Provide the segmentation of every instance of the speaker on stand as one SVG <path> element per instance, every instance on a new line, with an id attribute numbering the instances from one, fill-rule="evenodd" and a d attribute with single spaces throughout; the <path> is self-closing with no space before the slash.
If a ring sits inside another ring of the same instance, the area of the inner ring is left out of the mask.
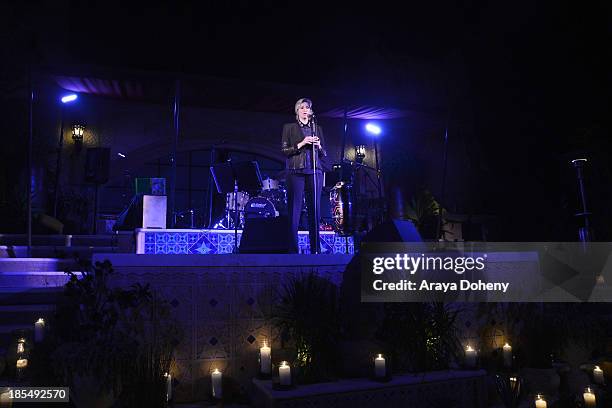
<path id="1" fill-rule="evenodd" d="M 97 234 L 97 222 L 99 203 L 99 187 L 109 181 L 110 173 L 110 148 L 95 147 L 97 148 L 88 148 L 86 154 L 85 173 L 84 177 L 86 183 L 91 183 L 95 185 L 94 207 L 93 222 L 93 234 Z"/>

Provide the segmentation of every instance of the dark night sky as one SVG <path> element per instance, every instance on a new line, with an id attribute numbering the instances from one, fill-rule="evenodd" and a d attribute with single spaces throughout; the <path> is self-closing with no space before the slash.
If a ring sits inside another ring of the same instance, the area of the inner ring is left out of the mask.
<path id="1" fill-rule="evenodd" d="M 549 224 L 539 227 L 544 231 L 555 225 L 560 214 L 572 213 L 574 177 L 564 155 L 579 150 L 593 150 L 598 158 L 592 189 L 602 209 L 612 207 L 609 192 L 610 112 L 612 23 L 609 2 L 583 2 L 571 6 L 562 2 L 489 2 L 477 0 L 464 2 L 416 2 L 400 7 L 397 3 L 371 2 L 362 7 L 354 3 L 283 2 L 204 1 L 195 6 L 182 4 L 148 5 L 114 5 L 103 1 L 94 6 L 77 1 L 35 2 L 0 6 L 4 15 L 2 57 L 17 62 L 16 67 L 28 57 L 28 37 L 34 38 L 36 60 L 56 64 L 91 64 L 137 69 L 181 72 L 247 79 L 363 89 L 374 93 L 381 82 L 401 93 L 402 78 L 410 77 L 414 61 L 425 62 L 450 77 L 461 77 L 467 89 L 455 103 L 457 110 L 468 104 L 475 138 L 489 159 L 482 174 L 482 201 L 497 207 L 497 212 L 508 214 L 509 224 L 534 225 L 542 222 L 542 213 L 549 214 Z M 447 72 L 460 67 L 462 72 Z M 4 68 L 10 77 L 12 68 Z"/>

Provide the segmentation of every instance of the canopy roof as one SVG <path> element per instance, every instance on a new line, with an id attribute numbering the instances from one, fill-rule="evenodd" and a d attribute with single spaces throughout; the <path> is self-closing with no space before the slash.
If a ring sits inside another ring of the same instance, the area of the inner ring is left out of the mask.
<path id="1" fill-rule="evenodd" d="M 48 69 L 43 73 L 60 87 L 69 91 L 120 99 L 165 103 L 174 97 L 178 90 L 182 104 L 218 109 L 242 110 L 278 113 L 291 113 L 293 105 L 298 98 L 307 97 L 314 101 L 313 107 L 318 116 L 333 118 L 343 118 L 346 112 L 347 117 L 353 119 L 381 120 L 409 118 L 422 115 L 439 115 L 442 110 L 437 107 L 412 106 L 404 101 L 401 95 L 365 95 L 358 92 L 348 92 L 314 86 L 293 85 L 254 81 L 165 73 L 141 72 L 99 68 L 64 67 Z"/>

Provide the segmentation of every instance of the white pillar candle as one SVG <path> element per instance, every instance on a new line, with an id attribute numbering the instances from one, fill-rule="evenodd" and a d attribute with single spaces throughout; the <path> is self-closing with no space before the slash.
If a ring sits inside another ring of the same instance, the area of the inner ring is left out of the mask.
<path id="1" fill-rule="evenodd" d="M 266 374 L 271 374 L 271 349 L 264 341 L 264 345 L 260 348 L 260 372 Z"/>
<path id="2" fill-rule="evenodd" d="M 222 375 L 221 371 L 219 371 L 216 367 L 212 373 L 212 393 L 214 398 L 221 399 L 222 397 Z"/>
<path id="3" fill-rule="evenodd" d="M 378 354 L 378 355 L 375 359 L 375 377 L 379 378 L 387 376 L 386 375 L 386 363 L 385 358 L 382 357 L 382 354 Z"/>
<path id="4" fill-rule="evenodd" d="M 596 408 L 596 398 L 594 393 L 592 392 L 591 388 L 587 387 L 583 395 L 584 400 L 585 404 L 585 408 Z"/>
<path id="5" fill-rule="evenodd" d="M 535 403 L 535 407 L 538 408 L 547 408 L 547 403 L 545 399 L 540 395 L 538 394 L 536 397 Z"/>
<path id="6" fill-rule="evenodd" d="M 166 400 L 169 401 L 171 400 L 172 396 L 172 378 L 170 374 L 169 373 L 165 373 L 164 376 L 166 379 Z"/>
<path id="7" fill-rule="evenodd" d="M 594 370 L 593 371 L 594 382 L 598 384 L 603 384 L 604 382 L 604 373 L 602 369 L 598 366 L 595 366 Z"/>
<path id="8" fill-rule="evenodd" d="M 507 342 L 503 347 L 503 354 L 504 366 L 507 367 L 511 367 L 512 365 L 512 348 Z"/>
<path id="9" fill-rule="evenodd" d="M 474 350 L 469 344 L 466 348 L 465 355 L 465 359 L 466 367 L 473 368 L 476 366 L 476 355 L 477 357 L 476 350 Z"/>
<path id="10" fill-rule="evenodd" d="M 291 385 L 291 374 L 290 367 L 286 361 L 282 361 L 279 367 L 279 373 L 280 385 L 287 385 L 285 386 Z"/>
<path id="11" fill-rule="evenodd" d="M 35 343 L 39 343 L 39 342 L 43 341 L 44 337 L 45 322 L 44 319 L 40 318 L 35 322 L 34 327 L 34 339 Z"/>

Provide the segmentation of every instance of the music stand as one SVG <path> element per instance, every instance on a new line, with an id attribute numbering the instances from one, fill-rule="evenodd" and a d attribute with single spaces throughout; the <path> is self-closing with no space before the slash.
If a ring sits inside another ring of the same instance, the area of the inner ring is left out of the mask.
<path id="1" fill-rule="evenodd" d="M 238 252 L 238 244 L 237 235 L 239 219 L 238 201 L 238 191 L 252 191 L 261 189 L 262 185 L 262 180 L 257 161 L 237 162 L 235 163 L 230 160 L 226 162 L 213 165 L 209 167 L 219 194 L 225 194 L 234 193 L 234 211 L 235 209 L 234 219 L 235 241 L 233 250 L 234 254 Z"/>

